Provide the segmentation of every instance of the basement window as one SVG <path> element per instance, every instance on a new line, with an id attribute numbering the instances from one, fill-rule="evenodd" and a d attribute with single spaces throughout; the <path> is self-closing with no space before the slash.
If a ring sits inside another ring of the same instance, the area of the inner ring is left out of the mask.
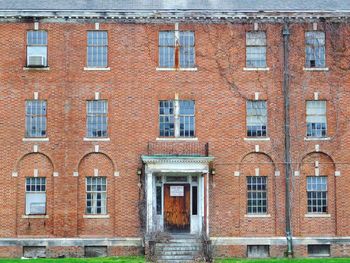
<path id="1" fill-rule="evenodd" d="M 269 256 L 269 245 L 248 245 L 247 248 L 247 254 L 248 258 L 268 258 Z"/>
<path id="2" fill-rule="evenodd" d="M 107 250 L 107 246 L 85 246 L 84 249 L 84 256 L 87 257 L 107 257 L 108 255 Z"/>
<path id="3" fill-rule="evenodd" d="M 311 257 L 329 257 L 330 255 L 330 245 L 328 244 L 324 245 L 308 245 L 308 256 Z"/>
<path id="4" fill-rule="evenodd" d="M 23 257 L 26 258 L 46 258 L 46 247 L 44 246 L 24 246 L 23 249 Z"/>

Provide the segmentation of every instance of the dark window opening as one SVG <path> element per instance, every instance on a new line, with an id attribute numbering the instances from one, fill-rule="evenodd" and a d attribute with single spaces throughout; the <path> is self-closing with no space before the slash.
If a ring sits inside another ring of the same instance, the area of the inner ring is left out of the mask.
<path id="1" fill-rule="evenodd" d="M 198 187 L 196 186 L 192 186 L 192 215 L 198 215 Z"/>
<path id="2" fill-rule="evenodd" d="M 160 186 L 156 186 L 156 207 L 157 215 L 161 215 L 162 213 L 162 187 Z"/>
<path id="3" fill-rule="evenodd" d="M 330 255 L 330 245 L 326 244 L 327 245 L 308 245 L 308 255 L 311 257 L 329 257 Z"/>

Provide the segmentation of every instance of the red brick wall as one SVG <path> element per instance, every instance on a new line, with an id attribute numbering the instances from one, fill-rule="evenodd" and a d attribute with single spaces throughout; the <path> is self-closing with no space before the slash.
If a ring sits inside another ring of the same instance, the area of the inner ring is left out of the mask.
<path id="1" fill-rule="evenodd" d="M 0 165 L 1 186 L 0 198 L 5 201 L 0 209 L 1 224 L 0 237 L 37 236 L 71 237 L 82 236 L 114 236 L 135 237 L 140 235 L 138 212 L 139 191 L 137 169 L 141 167 L 140 155 L 147 152 L 147 141 L 155 141 L 158 135 L 158 100 L 174 98 L 176 92 L 180 99 L 194 99 L 196 103 L 196 134 L 199 142 L 210 142 L 210 155 L 215 156 L 216 175 L 211 179 L 210 198 L 210 230 L 212 236 L 283 236 L 285 225 L 284 135 L 282 81 L 282 25 L 275 23 L 258 24 L 267 34 L 267 65 L 270 71 L 245 71 L 245 32 L 253 29 L 253 23 L 221 23 L 217 24 L 191 23 L 180 23 L 180 30 L 194 30 L 196 37 L 196 59 L 197 71 L 157 71 L 158 52 L 157 45 L 159 30 L 174 29 L 174 24 L 148 24 L 101 22 L 100 29 L 109 31 L 108 65 L 111 71 L 83 71 L 86 60 L 86 31 L 95 29 L 92 21 L 82 22 L 40 23 L 40 29 L 48 30 L 48 55 L 49 71 L 24 71 L 26 52 L 25 31 L 33 28 L 33 23 L 18 22 L 0 23 L 1 84 L 0 95 L 0 148 L 3 154 Z M 319 23 L 319 28 L 326 28 L 328 72 L 304 72 L 304 31 L 313 28 L 311 23 L 292 23 L 290 41 L 290 65 L 292 164 L 293 171 L 301 171 L 300 177 L 292 177 L 293 226 L 294 236 L 350 235 L 350 224 L 348 162 L 350 137 L 348 131 L 349 102 L 347 91 L 350 81 L 348 71 L 349 27 L 343 24 L 337 28 L 333 25 Z M 306 200 L 305 178 L 309 168 L 300 162 L 320 160 L 321 169 L 329 179 L 329 204 L 330 218 L 305 218 Z M 40 175 L 48 179 L 48 219 L 22 219 L 24 204 L 24 178 L 31 175 L 36 164 Z M 84 181 L 86 176 L 91 176 L 93 169 L 99 169 L 100 174 L 108 178 L 108 207 L 109 219 L 83 219 L 85 198 Z M 24 142 L 25 99 L 32 99 L 34 90 L 40 93 L 38 98 L 48 100 L 48 142 Z M 109 142 L 84 142 L 86 124 L 86 100 L 94 99 L 94 92 L 101 92 L 101 99 L 108 99 Z M 305 141 L 305 101 L 313 98 L 314 92 L 319 92 L 321 99 L 327 99 L 329 141 Z M 255 168 L 260 168 L 260 174 L 268 176 L 269 218 L 246 218 L 246 176 L 254 174 Z M 260 92 L 260 98 L 268 101 L 268 141 L 243 141 L 246 136 L 245 106 L 246 99 L 254 99 L 254 92 Z M 312 154 L 317 143 L 324 155 Z M 91 154 L 98 143 L 103 154 Z M 34 144 L 39 145 L 39 154 L 31 154 Z M 332 169 L 322 162 L 334 161 Z M 261 154 L 254 153 L 255 145 L 259 145 Z M 340 177 L 333 177 L 336 170 L 342 171 Z M 19 177 L 11 177 L 11 173 L 17 170 Z M 274 176 L 275 169 L 281 172 L 279 177 Z M 120 177 L 114 177 L 114 171 L 120 171 Z M 234 171 L 240 171 L 240 177 L 234 177 Z M 51 177 L 54 171 L 59 173 L 59 177 Z M 79 171 L 79 177 L 73 177 L 73 172 Z"/>

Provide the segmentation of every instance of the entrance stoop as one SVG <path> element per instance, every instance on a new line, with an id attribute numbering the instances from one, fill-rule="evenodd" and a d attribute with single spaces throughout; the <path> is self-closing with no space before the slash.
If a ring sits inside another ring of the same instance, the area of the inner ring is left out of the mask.
<path id="1" fill-rule="evenodd" d="M 194 262 L 198 262 L 198 260 L 203 259 L 202 246 L 202 242 L 200 237 L 196 235 L 186 234 L 172 234 L 169 239 L 163 242 L 156 243 L 155 250 L 155 254 L 156 262 L 163 263 L 177 263 Z"/>

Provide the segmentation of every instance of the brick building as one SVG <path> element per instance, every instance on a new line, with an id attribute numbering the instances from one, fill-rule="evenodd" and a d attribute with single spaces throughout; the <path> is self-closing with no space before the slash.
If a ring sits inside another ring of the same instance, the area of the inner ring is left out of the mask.
<path id="1" fill-rule="evenodd" d="M 54 1 L 29 1 L 18 3 L 0 0 L 0 138 L 1 160 L 0 257 L 18 257 L 33 252 L 51 257 L 62 256 L 82 256 L 97 247 L 109 255 L 140 254 L 144 245 L 159 232 L 179 232 L 210 237 L 214 255 L 240 257 L 260 255 L 282 257 L 286 253 L 302 256 L 314 255 L 350 256 L 349 153 L 350 140 L 349 127 L 350 43 L 349 4 L 340 0 L 329 2 L 271 1 L 252 5 L 246 1 L 206 1 L 170 3 L 166 1 L 154 1 L 149 4 L 129 0 L 118 3 L 95 0 L 78 2 Z"/>

